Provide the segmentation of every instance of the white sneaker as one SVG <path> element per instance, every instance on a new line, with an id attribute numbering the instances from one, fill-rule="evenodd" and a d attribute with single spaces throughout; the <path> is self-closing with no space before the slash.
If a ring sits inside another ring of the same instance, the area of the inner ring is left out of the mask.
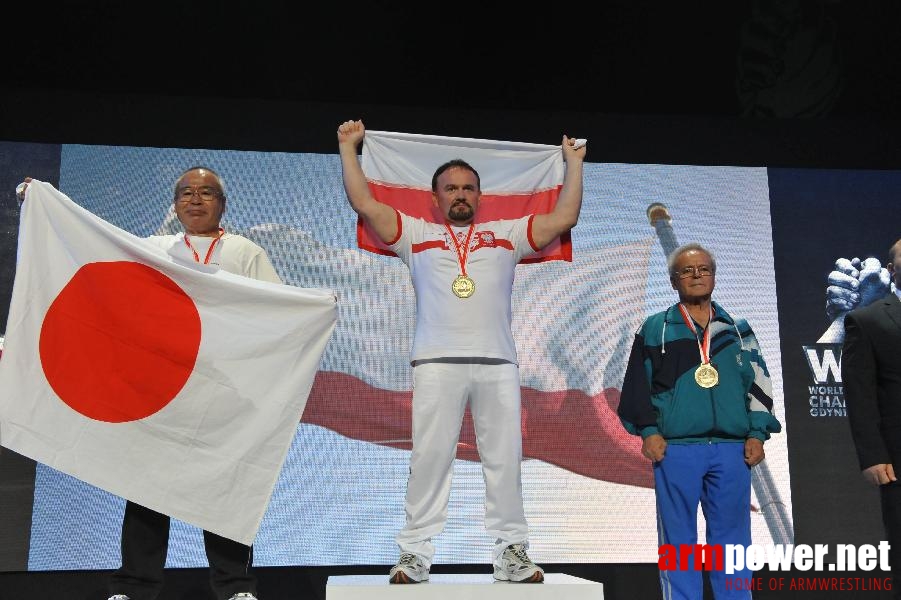
<path id="1" fill-rule="evenodd" d="M 494 576 L 495 580 L 529 583 L 539 583 L 544 581 L 544 573 L 543 569 L 534 564 L 528 556 L 524 544 L 513 544 L 508 546 L 494 564 Z"/>
<path id="2" fill-rule="evenodd" d="M 248 593 L 238 593 L 234 595 L 228 600 L 258 600 L 254 594 Z"/>
<path id="3" fill-rule="evenodd" d="M 400 584 L 417 583 L 429 580 L 429 568 L 425 566 L 421 558 L 417 555 L 410 553 L 403 553 L 395 566 L 391 568 L 389 575 L 389 581 L 393 584 Z"/>
<path id="4" fill-rule="evenodd" d="M 112 596 L 111 596 L 107 599 L 110 600 L 130 600 L 130 597 L 126 595 L 121 594 L 117 594 Z"/>

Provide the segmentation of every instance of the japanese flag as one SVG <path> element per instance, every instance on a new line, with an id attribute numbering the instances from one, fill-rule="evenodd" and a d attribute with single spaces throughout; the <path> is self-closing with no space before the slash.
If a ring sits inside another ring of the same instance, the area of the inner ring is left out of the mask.
<path id="1" fill-rule="evenodd" d="M 175 262 L 164 251 L 96 217 L 44 182 L 32 181 L 23 207 L 18 264 L 0 368 L 0 444 L 98 487 L 184 521 L 245 544 L 253 542 L 310 391 L 323 351 L 336 324 L 336 302 L 332 290 L 295 288 L 255 280 L 212 269 Z"/>
<path id="2" fill-rule="evenodd" d="M 443 224 L 445 218 L 434 206 L 431 195 L 431 181 L 434 171 L 442 164 L 453 159 L 463 159 L 479 173 L 482 193 L 476 218 L 478 222 L 518 218 L 531 214 L 545 214 L 553 210 L 562 187 L 565 167 L 560 146 L 378 131 L 367 131 L 363 143 L 361 164 L 371 192 L 376 199 L 408 215 Z M 572 260 L 571 236 L 567 232 L 540 251 L 521 259 L 522 263 L 541 262 L 551 260 Z M 357 221 L 358 247 L 376 253 L 394 256 L 362 220 Z"/>

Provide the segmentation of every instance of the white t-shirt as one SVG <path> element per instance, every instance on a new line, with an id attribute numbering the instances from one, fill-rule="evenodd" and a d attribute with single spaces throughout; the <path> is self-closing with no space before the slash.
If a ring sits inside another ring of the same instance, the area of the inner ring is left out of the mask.
<path id="1" fill-rule="evenodd" d="M 416 295 L 416 327 L 411 357 L 413 361 L 440 358 L 493 358 L 518 363 L 511 327 L 511 298 L 515 267 L 521 258 L 537 251 L 531 241 L 531 215 L 515 220 L 501 220 L 475 224 L 469 246 L 470 250 L 466 262 L 466 274 L 473 280 L 475 289 L 473 296 L 459 299 L 452 291 L 451 284 L 461 272 L 457 251 L 445 226 L 399 213 L 399 238 L 389 247 L 408 265 Z M 451 226 L 462 248 L 470 226 Z"/>
<path id="2" fill-rule="evenodd" d="M 255 279 L 279 284 L 283 283 L 271 263 L 265 251 L 251 240 L 236 234 L 224 233 L 214 249 L 208 264 L 216 266 L 227 272 Z M 188 262 L 195 260 L 192 250 L 185 241 L 183 232 L 173 235 L 148 236 L 146 240 L 165 250 L 173 257 Z M 188 240 L 202 263 L 215 237 L 189 236 Z"/>

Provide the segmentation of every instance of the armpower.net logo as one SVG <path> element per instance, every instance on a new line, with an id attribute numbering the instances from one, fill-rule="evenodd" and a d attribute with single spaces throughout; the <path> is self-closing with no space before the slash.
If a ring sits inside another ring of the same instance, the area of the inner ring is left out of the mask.
<path id="1" fill-rule="evenodd" d="M 728 544 L 660 545 L 658 552 L 658 566 L 661 571 L 721 571 L 726 574 L 725 585 L 727 589 L 747 590 L 872 591 L 892 590 L 889 559 L 889 542 L 883 540 L 877 545 L 836 544 L 833 561 L 827 544 L 806 545 L 800 544 L 751 545 L 747 546 Z M 872 577 L 830 575 L 837 572 L 874 572 Z M 800 572 L 810 572 L 810 576 L 777 577 L 780 572 Z M 754 577 L 754 573 L 766 568 L 769 572 L 770 578 Z"/>

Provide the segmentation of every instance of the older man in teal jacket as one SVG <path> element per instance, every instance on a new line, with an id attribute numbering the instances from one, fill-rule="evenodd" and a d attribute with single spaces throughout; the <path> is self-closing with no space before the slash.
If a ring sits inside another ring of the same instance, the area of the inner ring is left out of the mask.
<path id="1" fill-rule="evenodd" d="M 679 546 L 697 544 L 696 514 L 700 502 L 706 521 L 707 544 L 750 546 L 750 469 L 764 458 L 763 442 L 782 428 L 773 415 L 769 374 L 753 331 L 744 319 L 735 319 L 711 298 L 715 283 L 716 262 L 712 254 L 699 244 L 688 244 L 673 251 L 668 261 L 672 286 L 678 293 L 680 302 L 646 319 L 636 336 L 624 381 L 618 413 L 628 432 L 643 437 L 642 454 L 654 462 L 659 544 Z M 660 579 L 664 599 L 696 600 L 703 597 L 702 575 L 691 560 L 687 570 L 660 570 Z M 751 577 L 747 570 L 728 575 L 720 571 L 711 571 L 711 584 L 717 598 L 750 598 L 750 592 L 730 582 Z"/>

